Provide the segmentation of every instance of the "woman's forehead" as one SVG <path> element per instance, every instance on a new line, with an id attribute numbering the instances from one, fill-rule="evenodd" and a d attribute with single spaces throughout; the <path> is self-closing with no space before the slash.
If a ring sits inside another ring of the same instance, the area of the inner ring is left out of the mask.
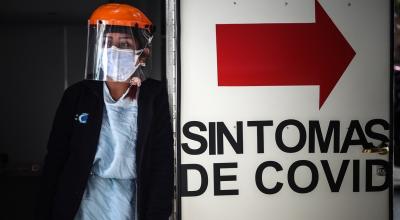
<path id="1" fill-rule="evenodd" d="M 106 33 L 105 37 L 106 36 L 108 38 L 115 38 L 119 39 L 123 38 L 134 39 L 134 38 L 131 34 L 123 33 L 113 32 L 109 32 L 111 33 Z"/>

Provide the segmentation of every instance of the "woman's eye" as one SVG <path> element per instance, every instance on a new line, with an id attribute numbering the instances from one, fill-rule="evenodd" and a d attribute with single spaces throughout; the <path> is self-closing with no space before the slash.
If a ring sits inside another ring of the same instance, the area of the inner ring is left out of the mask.
<path id="1" fill-rule="evenodd" d="M 129 44 L 126 42 L 121 42 L 119 46 L 121 49 L 125 49 L 129 48 Z"/>

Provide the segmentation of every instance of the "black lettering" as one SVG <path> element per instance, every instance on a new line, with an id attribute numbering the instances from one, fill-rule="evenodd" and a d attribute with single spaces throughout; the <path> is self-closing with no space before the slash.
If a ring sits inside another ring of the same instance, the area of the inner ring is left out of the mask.
<path id="1" fill-rule="evenodd" d="M 330 121 L 329 124 L 326 135 L 325 140 L 324 138 L 321 129 L 319 121 L 310 121 L 309 124 L 309 152 L 311 153 L 315 153 L 315 135 L 317 136 L 318 144 L 319 144 L 321 153 L 327 153 L 331 142 L 332 136 L 333 136 L 333 148 L 334 153 L 339 153 L 340 147 L 340 122 L 338 121 Z"/>
<path id="2" fill-rule="evenodd" d="M 358 120 L 352 120 L 348 129 L 343 145 L 341 151 L 341 153 L 347 153 L 348 149 L 350 145 L 360 145 L 364 148 L 369 148 L 373 147 L 367 140 L 365 136 L 362 128 Z M 355 131 L 358 136 L 358 139 L 353 139 L 353 135 Z"/>
<path id="3" fill-rule="evenodd" d="M 236 126 L 237 134 L 237 140 L 236 142 L 232 135 L 226 126 L 223 122 L 217 122 L 217 144 L 218 154 L 224 154 L 223 137 L 227 137 L 226 138 L 234 150 L 237 154 L 243 154 L 243 122 L 238 121 Z"/>
<path id="4" fill-rule="evenodd" d="M 265 194 L 274 194 L 280 191 L 283 185 L 281 182 L 277 182 L 277 184 L 272 188 L 266 188 L 263 183 L 262 178 L 263 171 L 268 167 L 273 167 L 276 171 L 280 171 L 283 169 L 281 165 L 278 163 L 274 161 L 267 161 L 265 162 L 264 162 L 257 168 L 256 173 L 255 179 L 257 188 L 262 192 Z"/>
<path id="5" fill-rule="evenodd" d="M 294 191 L 298 193 L 308 193 L 315 189 L 318 183 L 319 176 L 317 168 L 311 161 L 304 160 L 300 160 L 295 162 L 289 167 L 288 174 L 288 181 L 290 188 Z M 295 173 L 296 169 L 301 166 L 305 166 L 309 168 L 312 174 L 311 181 L 309 185 L 303 188 L 299 187 L 296 183 L 295 178 Z"/>
<path id="6" fill-rule="evenodd" d="M 339 192 L 342 183 L 347 169 L 350 161 L 348 160 L 343 160 L 341 167 L 339 171 L 337 179 L 335 180 L 332 173 L 331 169 L 327 160 L 321 160 L 321 163 L 323 167 L 325 174 L 327 178 L 328 183 L 332 192 Z"/>
<path id="7" fill-rule="evenodd" d="M 215 132 L 216 134 L 215 130 L 216 132 L 215 122 L 210 122 L 209 125 L 209 154 L 212 155 L 216 155 L 216 137 Z"/>
<path id="8" fill-rule="evenodd" d="M 197 155 L 201 154 L 205 152 L 207 148 L 207 139 L 202 136 L 198 134 L 192 133 L 190 130 L 191 127 L 196 127 L 201 131 L 206 131 L 207 129 L 205 125 L 202 122 L 198 121 L 192 121 L 185 123 L 182 130 L 184 136 L 191 140 L 196 141 L 200 143 L 200 147 L 197 149 L 191 149 L 187 143 L 182 143 L 182 149 L 188 154 L 193 155 Z"/>
<path id="9" fill-rule="evenodd" d="M 389 123 L 386 121 L 382 119 L 374 119 L 369 121 L 368 121 L 366 125 L 365 130 L 367 136 L 373 139 L 379 140 L 382 142 L 389 142 L 389 138 L 386 135 L 375 132 L 371 129 L 376 125 L 380 125 L 382 126 L 384 130 L 389 130 Z"/>
<path id="10" fill-rule="evenodd" d="M 257 153 L 264 153 L 264 127 L 267 126 L 271 126 L 273 125 L 273 121 L 248 121 L 247 124 L 248 127 L 256 127 L 257 129 Z"/>
<path id="11" fill-rule="evenodd" d="M 373 192 L 382 191 L 388 188 L 388 177 L 389 179 L 388 171 L 388 162 L 384 160 L 378 160 L 366 160 L 366 192 Z M 374 186 L 372 182 L 373 182 L 372 179 L 373 172 L 376 173 L 376 169 L 374 170 L 373 170 L 373 166 L 379 166 L 383 167 L 386 172 L 385 179 L 384 183 L 382 185 L 378 186 Z"/>
<path id="12" fill-rule="evenodd" d="M 353 160 L 353 192 L 360 192 L 360 161 L 358 160 Z"/>
<path id="13" fill-rule="evenodd" d="M 183 164 L 180 166 L 181 176 L 181 196 L 183 197 L 187 197 L 198 196 L 204 193 L 207 188 L 208 184 L 208 176 L 206 171 L 204 167 L 198 164 Z M 188 178 L 187 174 L 188 170 L 196 170 L 200 173 L 201 179 L 201 184 L 199 189 L 193 191 L 189 191 L 188 188 Z"/>
<path id="14" fill-rule="evenodd" d="M 293 119 L 289 119 L 289 120 L 282 121 L 278 126 L 276 130 L 275 137 L 277 145 L 283 152 L 290 153 L 294 153 L 299 151 L 304 147 L 306 140 L 306 130 L 302 123 L 298 121 Z M 290 126 L 288 125 L 292 125 L 296 127 L 299 131 L 299 142 L 293 147 L 287 147 L 283 141 L 283 131 L 285 127 Z"/>
<path id="15" fill-rule="evenodd" d="M 215 163 L 214 166 L 214 194 L 217 195 L 237 195 L 239 194 L 239 190 L 235 189 L 223 190 L 221 188 L 221 182 L 224 181 L 236 181 L 237 179 L 236 175 L 229 175 L 221 176 L 220 170 L 224 168 L 237 168 L 237 163 Z"/>

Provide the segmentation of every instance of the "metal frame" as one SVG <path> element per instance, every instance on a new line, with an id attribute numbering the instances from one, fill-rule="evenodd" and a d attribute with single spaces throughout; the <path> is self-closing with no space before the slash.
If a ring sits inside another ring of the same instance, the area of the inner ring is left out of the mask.
<path id="1" fill-rule="evenodd" d="M 397 144 L 394 140 L 394 109 L 393 111 L 394 105 L 394 94 L 395 90 L 394 79 L 394 29 L 394 0 L 390 0 L 390 28 L 390 47 L 389 52 L 390 62 L 389 66 L 390 74 L 390 93 L 389 91 L 390 97 L 390 106 L 389 121 L 390 125 L 389 136 L 390 141 L 389 148 L 389 169 L 387 175 L 389 175 L 389 219 L 392 220 L 394 219 L 393 212 L 394 214 L 393 203 L 393 169 L 394 163 L 393 158 L 394 152 L 394 148 Z"/>
<path id="2" fill-rule="evenodd" d="M 179 0 L 166 0 L 166 53 L 167 51 L 166 60 L 166 75 L 168 91 L 169 95 L 170 111 L 172 115 L 174 138 L 175 160 L 175 181 L 174 206 L 173 213 L 170 219 L 175 220 L 181 220 L 181 201 L 180 184 L 177 183 L 180 178 L 180 169 L 181 164 L 180 157 L 180 136 L 180 60 L 179 55 L 180 47 L 179 16 L 180 18 L 179 7 Z"/>

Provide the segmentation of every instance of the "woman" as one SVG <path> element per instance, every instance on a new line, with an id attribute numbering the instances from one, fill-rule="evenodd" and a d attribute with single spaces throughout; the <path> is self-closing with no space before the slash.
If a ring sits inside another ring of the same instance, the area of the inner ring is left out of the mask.
<path id="1" fill-rule="evenodd" d="M 144 78 L 141 68 L 150 54 L 150 46 L 153 26 L 148 18 L 139 10 L 129 5 L 109 3 L 102 6 L 95 10 L 89 20 L 88 39 L 85 80 L 73 85 L 66 90 L 57 111 L 48 143 L 36 215 L 36 219 L 66 219 L 85 220 L 89 219 L 160 220 L 167 220 L 172 211 L 173 187 L 173 141 L 166 88 L 158 81 Z"/>

